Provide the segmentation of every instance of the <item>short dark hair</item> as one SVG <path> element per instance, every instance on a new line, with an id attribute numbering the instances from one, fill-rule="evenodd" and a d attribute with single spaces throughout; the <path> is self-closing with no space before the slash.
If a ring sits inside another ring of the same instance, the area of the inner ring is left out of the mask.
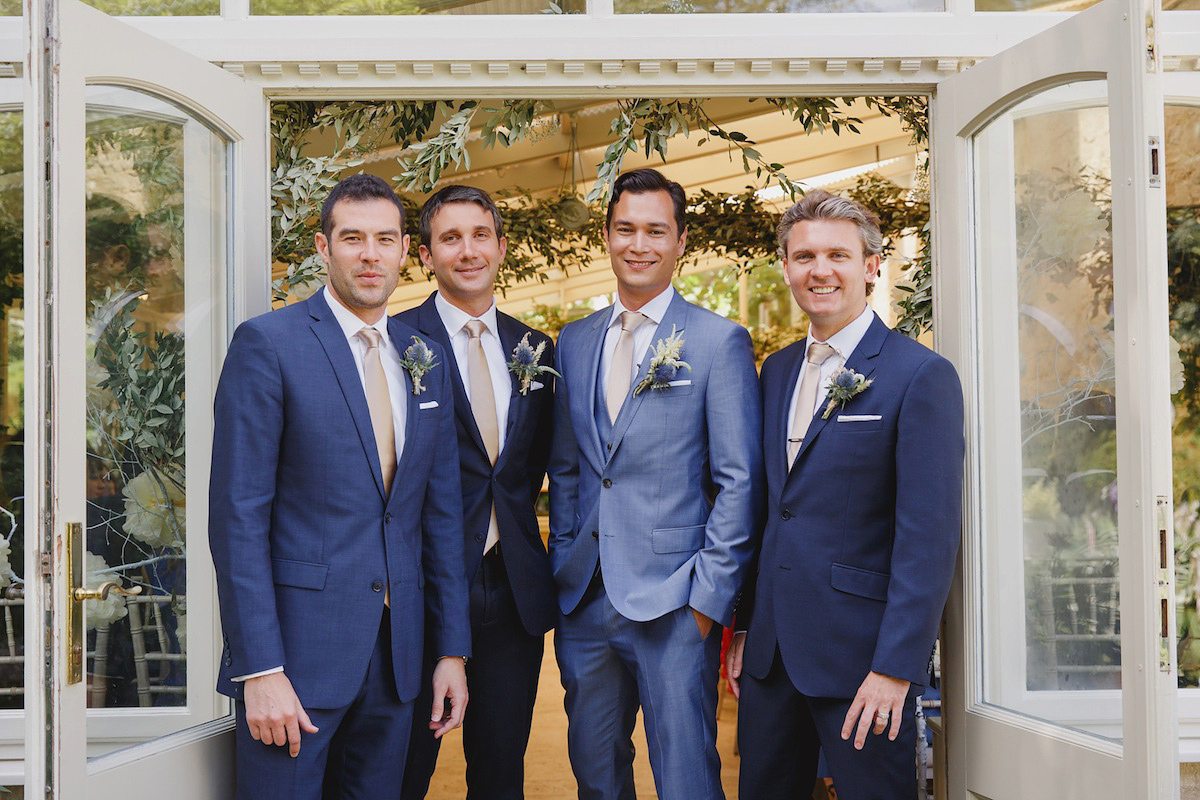
<path id="1" fill-rule="evenodd" d="M 400 215 L 400 228 L 403 232 L 405 221 L 405 210 L 399 198 L 388 184 L 377 176 L 361 173 L 343 179 L 332 189 L 322 205 L 320 217 L 321 231 L 327 238 L 331 237 L 333 224 L 332 212 L 339 201 L 360 202 L 376 199 L 387 200 L 395 205 Z"/>
<path id="2" fill-rule="evenodd" d="M 488 193 L 480 189 L 463 185 L 449 185 L 439 190 L 427 199 L 421 210 L 418 226 L 419 242 L 427 248 L 431 245 L 433 219 L 443 206 L 453 203 L 474 203 L 490 213 L 493 219 L 497 239 L 504 238 L 503 221 L 497 206 Z"/>
<path id="3" fill-rule="evenodd" d="M 687 201 L 685 191 L 679 183 L 668 179 L 655 169 L 649 168 L 641 168 L 621 174 L 614 182 L 612 195 L 607 206 L 605 228 L 611 225 L 615 207 L 621 195 L 626 192 L 637 194 L 656 191 L 666 191 L 673 201 L 674 215 L 677 228 L 677 235 L 681 236 L 686 228 L 686 211 Z"/>

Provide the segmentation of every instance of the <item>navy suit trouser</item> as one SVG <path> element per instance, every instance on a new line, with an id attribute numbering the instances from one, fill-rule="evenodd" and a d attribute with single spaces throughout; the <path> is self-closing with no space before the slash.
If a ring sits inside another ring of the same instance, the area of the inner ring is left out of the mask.
<path id="1" fill-rule="evenodd" d="M 885 735 L 868 734 L 862 751 L 853 749 L 853 738 L 843 742 L 840 731 L 853 699 L 812 697 L 801 694 L 791 682 L 777 647 L 773 664 L 764 681 L 743 672 L 740 681 L 738 740 L 740 754 L 739 797 L 743 800 L 794 800 L 811 797 L 822 750 L 840 800 L 917 800 L 915 708 L 917 689 L 910 689 L 897 739 L 891 742 Z"/>
<path id="2" fill-rule="evenodd" d="M 631 737 L 639 704 L 643 712 L 649 757 L 659 800 L 725 800 L 720 780 L 720 761 L 716 748 L 716 711 L 721 631 L 717 625 L 703 639 L 691 610 L 686 606 L 646 623 L 626 619 L 612 606 L 598 575 L 574 612 L 561 616 L 554 645 L 564 688 L 568 724 L 568 749 L 580 800 L 631 800 L 635 797 L 633 771 L 634 748 Z"/>
<path id="3" fill-rule="evenodd" d="M 467 664 L 468 706 L 463 725 L 463 747 L 466 760 L 467 800 L 521 800 L 524 796 L 524 757 L 528 745 L 544 647 L 544 635 L 530 635 L 521 623 L 499 546 L 483 557 L 470 590 L 470 606 L 473 656 Z M 432 672 L 438 654 L 434 653 L 428 663 L 414 714 L 401 800 L 420 800 L 426 796 L 436 765 L 440 743 L 428 728 L 428 716 L 432 703 Z"/>
<path id="4" fill-rule="evenodd" d="M 368 669 L 358 693 L 349 705 L 338 709 L 305 709 L 319 733 L 303 733 L 299 755 L 291 759 L 287 746 L 265 745 L 249 736 L 244 702 L 236 702 L 236 756 L 237 800 L 376 800 L 394 795 L 402 777 L 414 703 L 401 703 L 396 690 L 391 651 L 390 613 L 385 609 Z"/>

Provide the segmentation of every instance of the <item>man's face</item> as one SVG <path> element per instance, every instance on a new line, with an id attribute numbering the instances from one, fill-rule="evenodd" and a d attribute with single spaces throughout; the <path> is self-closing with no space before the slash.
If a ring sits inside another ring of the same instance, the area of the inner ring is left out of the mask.
<path id="1" fill-rule="evenodd" d="M 400 212 L 396 205 L 382 198 L 365 200 L 339 200 L 331 212 L 331 233 L 328 238 L 320 231 L 315 236 L 317 250 L 326 264 L 328 276 L 327 285 L 336 298 L 365 322 L 372 324 L 382 317 L 388 299 L 397 285 L 400 271 L 408 251 L 409 237 L 403 234 Z"/>
<path id="2" fill-rule="evenodd" d="M 604 230 L 612 267 L 618 283 L 618 291 L 622 304 L 630 310 L 636 310 L 666 289 L 670 283 L 678 259 L 686 246 L 686 231 L 677 231 L 672 198 L 665 190 L 635 193 L 623 192 L 614 206 L 611 222 Z"/>
<path id="3" fill-rule="evenodd" d="M 482 314 L 491 305 L 495 278 L 506 253 L 506 239 L 496 236 L 495 223 L 491 212 L 474 202 L 456 202 L 443 205 L 431 219 L 430 245 L 421 245 L 419 251 L 422 264 L 435 275 L 440 293 L 455 306 L 474 315 Z"/>
<path id="4" fill-rule="evenodd" d="M 855 223 L 847 220 L 810 220 L 796 223 L 789 233 L 783 263 L 784 279 L 799 306 L 810 318 L 814 337 L 823 341 L 839 331 L 861 314 L 866 305 L 866 285 L 876 279 L 879 266 L 879 255 L 865 256 L 862 238 Z"/>

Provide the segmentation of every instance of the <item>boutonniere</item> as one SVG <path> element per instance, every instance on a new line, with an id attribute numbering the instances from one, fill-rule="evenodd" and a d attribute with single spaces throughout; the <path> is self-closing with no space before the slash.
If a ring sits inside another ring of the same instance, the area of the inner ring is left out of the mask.
<path id="1" fill-rule="evenodd" d="M 664 339 L 660 339 L 652 348 L 652 356 L 645 375 L 635 388 L 633 394 L 637 395 L 646 389 L 667 390 L 681 368 L 691 369 L 689 364 L 681 360 L 682 351 L 684 343 L 682 332 L 677 333 L 673 325 L 671 335 Z"/>
<path id="2" fill-rule="evenodd" d="M 834 410 L 867 389 L 873 383 L 873 379 L 868 379 L 862 374 L 843 367 L 832 374 L 827 389 L 829 400 L 821 419 L 827 419 Z"/>
<path id="3" fill-rule="evenodd" d="M 421 382 L 422 377 L 437 365 L 435 355 L 421 339 L 415 335 L 411 337 L 413 343 L 405 350 L 400 361 L 401 366 L 407 371 L 412 380 L 414 394 L 419 395 L 426 389 Z"/>
<path id="4" fill-rule="evenodd" d="M 533 380 L 540 375 L 548 373 L 560 378 L 560 374 L 551 367 L 540 364 L 540 359 L 545 349 L 546 341 L 541 341 L 535 349 L 529 342 L 529 334 L 527 331 L 521 340 L 515 347 L 512 353 L 512 359 L 506 363 L 508 370 L 520 380 L 520 394 L 523 396 L 527 394 Z"/>

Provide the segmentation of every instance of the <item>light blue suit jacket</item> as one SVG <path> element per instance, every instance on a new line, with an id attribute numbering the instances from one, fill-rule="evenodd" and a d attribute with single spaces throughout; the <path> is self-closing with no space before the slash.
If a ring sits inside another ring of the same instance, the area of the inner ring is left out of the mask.
<path id="1" fill-rule="evenodd" d="M 680 371 L 676 379 L 690 383 L 628 395 L 607 439 L 603 441 L 596 425 L 595 402 L 599 363 L 611 307 L 564 327 L 559 339 L 556 365 L 562 376 L 555 399 L 555 430 L 550 463 L 550 550 L 562 613 L 569 614 L 579 603 L 600 562 L 607 597 L 619 613 L 634 621 L 649 621 L 687 605 L 727 626 L 746 568 L 753 556 L 764 494 L 760 396 L 750 338 L 745 328 L 675 296 L 651 340 L 652 345 L 670 334 L 673 326 L 684 336 L 682 357 L 692 368 Z M 634 386 L 642 380 L 651 357 L 651 346 L 641 362 Z"/>

